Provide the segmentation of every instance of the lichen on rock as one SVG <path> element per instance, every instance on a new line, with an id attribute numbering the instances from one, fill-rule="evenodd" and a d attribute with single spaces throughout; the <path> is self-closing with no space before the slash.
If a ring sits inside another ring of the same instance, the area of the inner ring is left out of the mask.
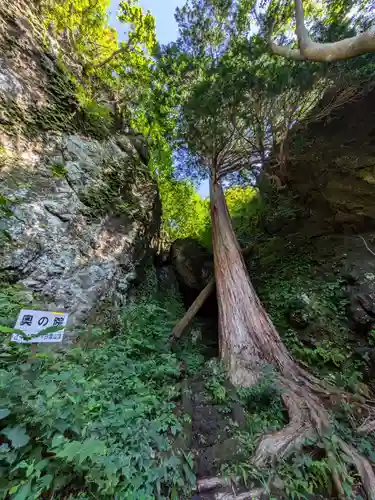
<path id="1" fill-rule="evenodd" d="M 134 149 L 132 155 L 120 149 L 114 140 L 103 142 L 77 136 L 55 136 L 52 145 L 41 152 L 32 165 L 19 158 L 19 162 L 14 160 L 12 167 L 1 172 L 2 191 L 11 202 L 13 215 L 2 220 L 12 241 L 4 241 L 1 248 L 1 271 L 3 279 L 21 284 L 44 297 L 46 307 L 63 308 L 70 312 L 72 322 L 82 322 L 100 301 L 111 296 L 124 300 L 134 278 L 135 269 L 147 253 L 152 237 L 158 229 L 160 221 L 160 205 L 157 188 Z M 56 165 L 60 166 L 60 175 L 56 176 Z"/>

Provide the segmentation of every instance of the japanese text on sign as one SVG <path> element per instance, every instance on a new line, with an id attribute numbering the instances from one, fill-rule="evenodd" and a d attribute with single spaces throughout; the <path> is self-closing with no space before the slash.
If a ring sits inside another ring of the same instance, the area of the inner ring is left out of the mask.
<path id="1" fill-rule="evenodd" d="M 54 312 L 22 309 L 19 314 L 15 327 L 15 329 L 21 330 L 26 336 L 34 335 L 40 332 L 42 335 L 34 336 L 29 340 L 25 339 L 21 334 L 15 333 L 12 336 L 12 341 L 20 343 L 60 342 L 62 341 L 64 333 L 63 329 L 56 331 L 48 332 L 44 335 L 41 331 L 47 328 L 62 327 L 66 325 L 68 318 L 68 314 L 63 312 Z"/>

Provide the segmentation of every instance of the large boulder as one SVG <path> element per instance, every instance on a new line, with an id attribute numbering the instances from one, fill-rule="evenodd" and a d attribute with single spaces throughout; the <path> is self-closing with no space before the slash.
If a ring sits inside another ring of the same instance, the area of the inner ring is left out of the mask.
<path id="1" fill-rule="evenodd" d="M 285 159 L 282 165 L 274 159 L 266 169 L 270 177 L 278 177 L 284 189 L 281 194 L 288 192 L 295 196 L 292 209 L 304 211 L 303 220 L 300 224 L 309 225 L 311 230 L 319 233 L 337 231 L 367 231 L 375 228 L 375 143 L 374 139 L 375 125 L 375 90 L 372 85 L 360 85 L 358 89 L 351 88 L 340 91 L 331 88 L 311 113 L 311 119 L 296 125 L 290 132 L 287 143 L 283 145 Z"/>
<path id="2" fill-rule="evenodd" d="M 172 245 L 170 251 L 170 262 L 178 283 L 178 287 L 185 305 L 188 308 L 207 284 L 214 273 L 213 257 L 210 251 L 193 238 L 177 239 Z M 218 311 L 215 292 L 204 303 L 198 314 L 206 320 L 205 331 L 205 341 L 208 343 L 217 343 L 217 334 L 216 323 Z"/>
<path id="3" fill-rule="evenodd" d="M 0 273 L 3 281 L 22 284 L 43 299 L 45 307 L 66 309 L 75 323 L 85 320 L 104 298 L 116 298 L 121 302 L 126 296 L 131 282 L 136 280 L 136 268 L 149 251 L 151 240 L 159 228 L 161 210 L 157 187 L 135 149 L 125 137 L 102 142 L 78 136 L 54 135 L 40 148 L 41 152 L 9 157 L 0 174 L 1 191 L 8 201 L 7 208 L 8 215 L 4 214 L 0 221 L 7 237 L 1 238 L 0 259 Z"/>
<path id="4" fill-rule="evenodd" d="M 330 377 L 335 372 L 336 381 L 351 386 L 363 362 L 367 381 L 371 379 L 370 370 L 374 356 L 372 331 L 375 326 L 375 184 L 374 180 L 375 148 L 374 138 L 375 94 L 373 86 L 361 86 L 356 89 L 348 89 L 343 93 L 334 89 L 326 94 L 311 113 L 310 119 L 294 126 L 283 146 L 284 161 L 280 163 L 278 154 L 271 158 L 259 187 L 265 209 L 261 219 L 261 229 L 252 258 L 248 263 L 253 281 L 272 318 L 292 353 L 314 368 L 325 369 Z"/>
<path id="5" fill-rule="evenodd" d="M 202 245 L 196 240 L 192 238 L 179 239 L 174 242 L 171 247 L 170 254 L 171 262 L 179 282 L 182 288 L 199 292 L 205 287 L 213 273 L 213 267 L 212 254 Z"/>

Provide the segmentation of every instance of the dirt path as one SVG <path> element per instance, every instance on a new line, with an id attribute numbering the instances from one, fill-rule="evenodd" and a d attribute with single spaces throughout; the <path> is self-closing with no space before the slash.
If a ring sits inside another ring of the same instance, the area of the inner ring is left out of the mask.
<path id="1" fill-rule="evenodd" d="M 204 379 L 194 379 L 186 382 L 186 388 L 184 402 L 184 407 L 191 416 L 191 425 L 190 448 L 195 458 L 195 471 L 198 484 L 202 479 L 218 477 L 222 477 L 222 467 L 232 463 L 238 462 L 246 458 L 235 435 L 241 425 L 241 412 L 236 403 L 229 406 L 215 402 L 208 390 Z M 229 493 L 231 498 L 235 498 L 232 494 L 239 494 L 247 491 L 242 486 L 235 488 L 229 484 L 225 486 L 217 486 L 208 491 L 197 493 L 192 499 L 197 500 L 216 500 L 220 498 L 224 500 Z"/>

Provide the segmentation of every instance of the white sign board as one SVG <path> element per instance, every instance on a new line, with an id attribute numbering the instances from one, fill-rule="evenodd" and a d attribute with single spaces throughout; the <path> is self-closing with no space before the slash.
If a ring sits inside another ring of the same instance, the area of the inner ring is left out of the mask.
<path id="1" fill-rule="evenodd" d="M 21 309 L 14 329 L 22 330 L 27 335 L 34 335 L 47 328 L 65 326 L 68 319 L 68 313 Z M 24 339 L 21 334 L 15 333 L 13 334 L 11 340 L 20 343 L 42 343 L 61 342 L 64 334 L 64 329 L 61 330 L 36 336 L 29 340 Z"/>

